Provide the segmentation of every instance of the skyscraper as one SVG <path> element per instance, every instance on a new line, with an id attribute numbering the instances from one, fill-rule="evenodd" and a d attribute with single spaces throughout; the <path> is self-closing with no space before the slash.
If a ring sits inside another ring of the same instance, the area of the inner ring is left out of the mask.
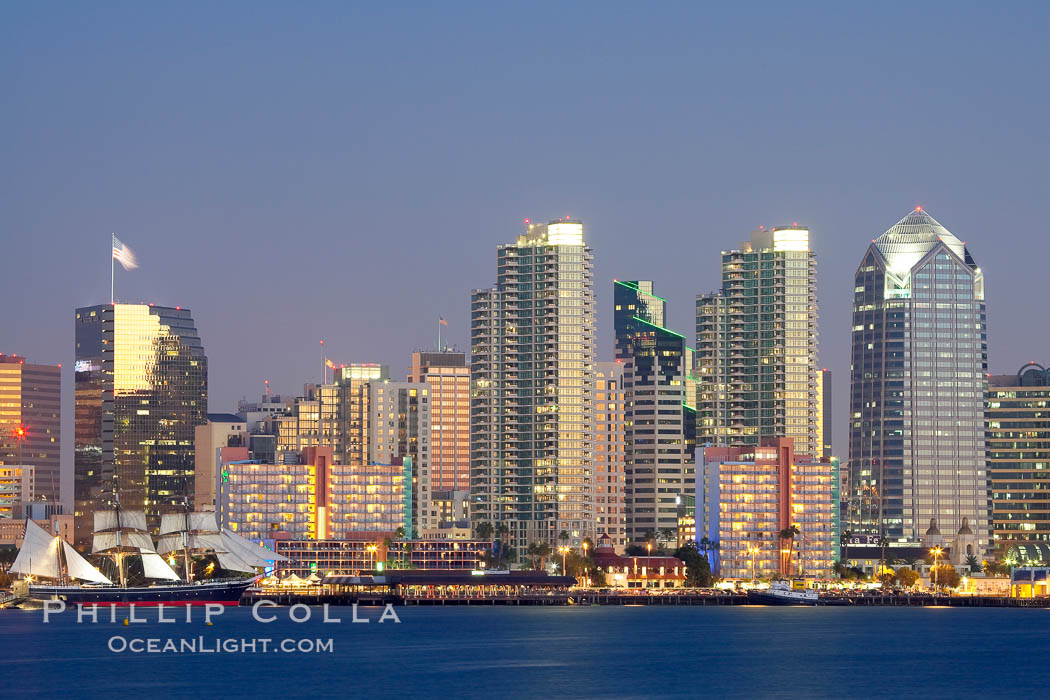
<path id="1" fill-rule="evenodd" d="M 981 546 L 987 546 L 989 537 L 984 412 L 987 357 L 983 274 L 962 241 L 918 207 L 870 244 L 856 272 L 853 309 L 850 420 L 850 528 L 856 532 L 869 532 L 917 543 L 928 528 L 951 534 L 961 530 L 965 518 Z"/>
<path id="2" fill-rule="evenodd" d="M 350 465 L 366 465 L 370 458 L 369 435 L 369 382 L 385 380 L 389 378 L 388 366 L 375 363 L 353 363 L 339 368 L 335 371 L 335 380 L 340 389 L 339 398 L 339 427 L 342 443 L 341 454 L 335 453 L 335 462 Z"/>
<path id="3" fill-rule="evenodd" d="M 61 366 L 27 363 L 24 357 L 0 354 L 0 465 L 33 466 L 34 480 L 33 487 L 34 497 L 56 502 L 60 499 L 61 397 Z"/>
<path id="4" fill-rule="evenodd" d="M 612 545 L 619 551 L 626 545 L 625 462 L 625 392 L 623 384 L 624 368 L 622 362 L 597 362 L 596 367 L 594 462 L 595 478 L 595 507 L 596 533 L 599 537 L 607 535 Z"/>
<path id="5" fill-rule="evenodd" d="M 687 385 L 691 382 L 684 336 L 663 327 L 666 311 L 666 300 L 653 294 L 652 281 L 618 281 L 614 282 L 615 355 L 623 365 L 625 401 L 625 493 L 628 539 L 638 543 L 650 535 L 672 544 L 677 540 L 678 506 L 684 493 L 692 488 L 695 471 L 695 413 L 687 404 Z"/>
<path id="6" fill-rule="evenodd" d="M 833 453 L 832 435 L 833 425 L 833 405 L 832 372 L 826 368 L 821 370 L 818 386 L 818 402 L 820 414 L 819 426 L 822 445 L 820 456 L 824 458 L 830 458 Z"/>
<path id="7" fill-rule="evenodd" d="M 431 405 L 430 469 L 432 486 L 435 491 L 453 491 L 468 492 L 470 487 L 470 369 L 467 365 L 465 353 L 451 351 L 433 352 L 418 351 L 412 353 L 408 382 L 425 382 L 430 385 Z"/>
<path id="8" fill-rule="evenodd" d="M 369 441 L 369 465 L 402 465 L 407 476 L 404 485 L 404 517 L 406 536 L 412 537 L 435 524 L 437 514 L 431 515 L 432 474 L 430 461 L 431 417 L 430 385 L 426 383 L 398 382 L 376 380 L 368 383 L 370 410 L 368 425 Z"/>
<path id="9" fill-rule="evenodd" d="M 510 545 L 520 549 L 537 540 L 558 545 L 560 533 L 566 532 L 573 544 L 594 535 L 592 442 L 595 345 L 595 308 L 592 252 L 583 239 L 583 224 L 562 219 L 545 225 L 529 223 L 517 242 L 497 247 L 497 287 L 472 292 L 471 323 L 472 436 L 471 445 L 472 520 L 507 527 Z"/>
<path id="10" fill-rule="evenodd" d="M 1050 373 L 1041 365 L 1032 362 L 1020 368 L 1016 374 L 990 376 L 986 402 L 988 465 L 988 480 L 990 485 L 992 544 L 1004 552 L 1012 544 L 1034 542 L 1050 544 Z"/>
<path id="11" fill-rule="evenodd" d="M 75 449 L 74 484 L 76 536 L 78 543 L 90 542 L 94 510 L 110 505 L 118 494 L 122 506 L 145 509 L 151 527 L 157 527 L 162 511 L 182 506 L 184 497 L 194 497 L 194 428 L 206 422 L 207 398 L 207 359 L 189 310 L 151 305 L 118 303 L 76 309 L 75 316 Z"/>
<path id="12" fill-rule="evenodd" d="M 808 228 L 796 226 L 755 230 L 739 250 L 722 251 L 722 289 L 696 297 L 696 377 L 700 384 L 697 405 L 697 441 L 720 446 L 757 446 L 761 437 L 791 437 L 798 453 L 821 455 L 818 398 L 816 261 L 811 249 Z"/>

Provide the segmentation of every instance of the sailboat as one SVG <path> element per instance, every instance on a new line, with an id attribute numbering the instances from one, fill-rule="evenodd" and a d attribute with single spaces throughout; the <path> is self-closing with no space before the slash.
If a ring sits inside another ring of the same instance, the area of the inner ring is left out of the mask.
<path id="1" fill-rule="evenodd" d="M 67 604 L 138 605 L 217 603 L 227 605 L 237 605 L 244 591 L 255 582 L 256 577 L 227 580 L 193 581 L 190 552 L 214 553 L 224 569 L 257 575 L 257 568 L 286 558 L 225 530 L 218 530 L 213 513 L 168 514 L 162 517 L 160 552 L 155 549 L 147 530 L 144 512 L 121 510 L 118 505 L 117 509 L 96 512 L 92 553 L 114 558 L 120 585 L 115 584 L 59 537 L 53 538 L 31 520 L 27 520 L 24 543 L 10 571 L 25 575 L 28 582 L 28 598 L 35 600 L 64 600 Z M 127 559 L 130 555 L 140 557 L 145 578 L 161 582 L 143 586 L 129 586 L 127 582 Z M 160 555 L 172 553 L 180 548 L 185 558 L 187 577 L 184 581 Z M 56 583 L 33 585 L 32 577 L 50 579 Z M 86 582 L 81 585 L 70 579 Z"/>

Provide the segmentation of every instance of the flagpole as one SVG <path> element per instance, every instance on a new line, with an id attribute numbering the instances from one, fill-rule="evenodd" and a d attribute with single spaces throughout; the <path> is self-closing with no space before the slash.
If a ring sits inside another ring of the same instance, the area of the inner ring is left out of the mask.
<path id="1" fill-rule="evenodd" d="M 442 351 L 441 344 L 441 320 L 439 317 L 438 326 L 438 332 L 437 349 L 438 353 Z"/>
<path id="2" fill-rule="evenodd" d="M 114 303 L 114 297 L 115 259 L 113 252 L 115 241 L 115 233 L 111 233 L 111 248 L 110 252 L 111 268 L 111 307 Z"/>

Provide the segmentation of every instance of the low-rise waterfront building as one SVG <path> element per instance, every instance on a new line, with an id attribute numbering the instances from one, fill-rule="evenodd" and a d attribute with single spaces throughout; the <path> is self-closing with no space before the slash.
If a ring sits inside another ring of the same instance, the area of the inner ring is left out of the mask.
<path id="1" fill-rule="evenodd" d="M 74 540 L 74 519 L 72 515 L 55 514 L 45 519 L 33 519 L 36 524 L 53 536 L 58 536 L 71 544 Z M 22 547 L 26 520 L 0 519 L 0 546 L 9 546 Z"/>
<path id="2" fill-rule="evenodd" d="M 633 588 L 656 589 L 679 588 L 684 586 L 686 578 L 686 567 L 684 562 L 674 557 L 658 555 L 652 556 L 627 556 L 617 554 L 611 539 L 607 537 L 601 537 L 592 556 L 596 567 L 604 573 L 606 588 Z"/>

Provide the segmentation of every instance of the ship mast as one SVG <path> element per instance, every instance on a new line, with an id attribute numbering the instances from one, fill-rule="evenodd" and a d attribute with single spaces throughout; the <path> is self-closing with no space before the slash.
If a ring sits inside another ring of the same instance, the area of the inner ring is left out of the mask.
<path id="1" fill-rule="evenodd" d="M 115 503 L 115 510 L 117 526 L 117 548 L 115 554 L 115 559 L 118 569 L 118 574 L 121 587 L 127 587 L 126 577 L 123 560 L 124 559 L 123 546 L 123 530 L 121 518 L 121 511 L 119 497 L 119 489 L 114 489 Z"/>
<path id="2" fill-rule="evenodd" d="M 185 579 L 188 583 L 192 581 L 192 570 L 188 544 L 190 524 L 190 512 L 188 503 L 188 499 L 184 493 L 184 525 L 182 533 L 185 574 Z"/>

